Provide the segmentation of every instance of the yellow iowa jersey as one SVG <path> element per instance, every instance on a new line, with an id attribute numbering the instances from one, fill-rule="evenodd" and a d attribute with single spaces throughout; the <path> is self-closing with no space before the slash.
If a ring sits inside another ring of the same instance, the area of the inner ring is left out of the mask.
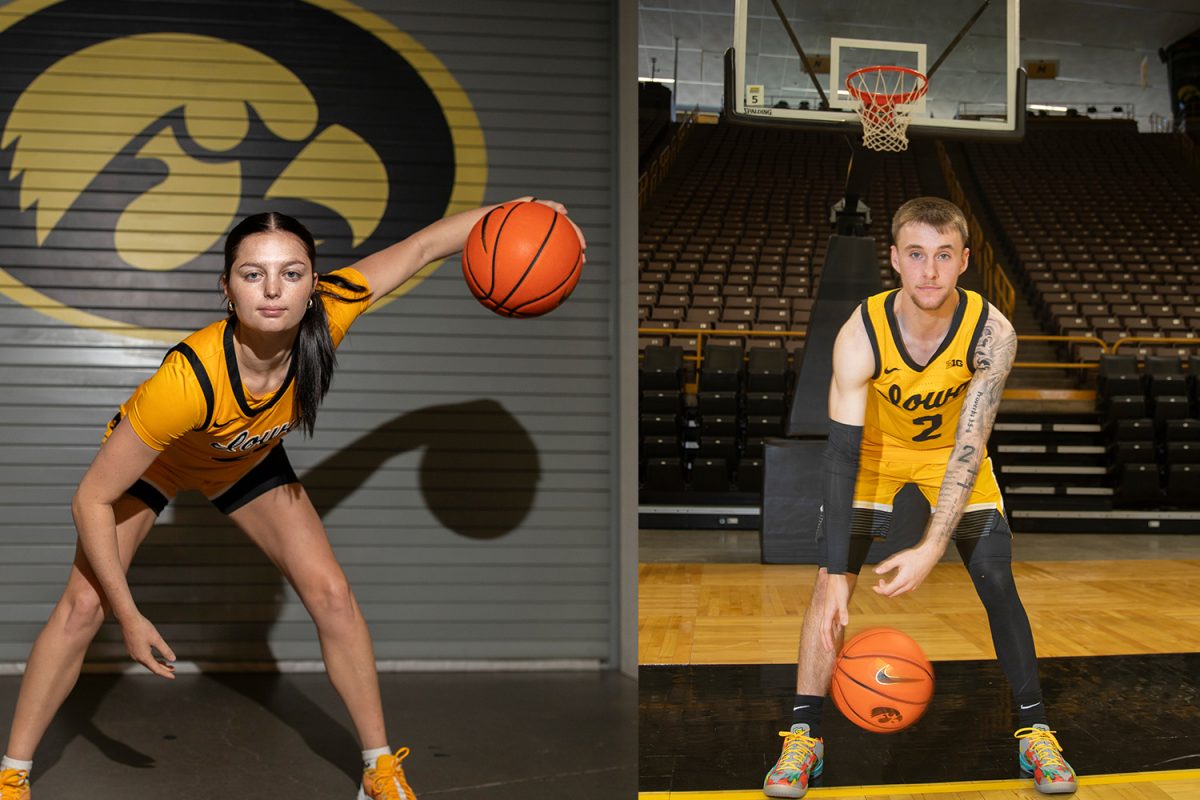
<path id="1" fill-rule="evenodd" d="M 958 304 L 944 340 L 926 365 L 916 363 L 905 349 L 894 310 L 898 289 L 874 295 L 863 301 L 861 312 L 874 352 L 876 369 L 871 381 L 862 442 L 862 457 L 880 460 L 945 464 L 954 443 L 959 418 L 967 389 L 974 373 L 973 352 L 987 318 L 989 304 L 977 293 L 958 289 Z"/>
<path id="2" fill-rule="evenodd" d="M 212 489 L 235 481 L 299 424 L 294 382 L 295 360 L 279 389 L 263 397 L 250 396 L 242 383 L 234 352 L 233 327 L 223 319 L 192 334 L 169 352 L 155 374 L 137 388 L 108 426 L 105 439 L 123 418 L 147 445 L 163 452 L 154 465 L 172 472 L 181 488 Z M 341 343 L 351 323 L 368 307 L 369 289 L 363 294 L 344 289 L 333 283 L 322 282 L 321 289 L 348 299 L 350 303 L 317 294 L 327 313 L 329 329 L 335 348 Z M 361 286 L 368 286 L 363 275 L 350 267 L 331 273 Z"/>

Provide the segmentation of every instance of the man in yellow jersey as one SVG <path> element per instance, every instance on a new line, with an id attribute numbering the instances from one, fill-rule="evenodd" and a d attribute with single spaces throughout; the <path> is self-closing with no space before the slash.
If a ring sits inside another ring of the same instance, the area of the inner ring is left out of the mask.
<path id="1" fill-rule="evenodd" d="M 894 497 L 905 484 L 915 484 L 933 509 L 920 542 L 887 558 L 874 569 L 882 577 L 873 591 L 890 598 L 919 588 L 953 539 L 987 612 L 995 650 L 1012 689 L 1018 712 L 1018 762 L 1042 793 L 1073 793 L 1077 780 L 1045 718 L 1031 629 L 1011 575 L 1011 536 L 986 446 L 1018 344 L 1012 324 L 978 294 L 957 288 L 957 279 L 969 265 L 968 228 L 962 212 L 949 201 L 925 196 L 904 203 L 893 218 L 891 260 L 902 288 L 871 296 L 846 320 L 835 342 L 829 399 L 830 435 L 824 461 L 823 514 L 818 526 L 819 571 L 802 629 L 793 717 L 779 760 L 765 778 L 763 791 L 769 797 L 801 798 L 823 769 L 824 745 L 820 729 L 822 706 L 849 616 L 847 605 L 872 540 L 890 533 Z"/>

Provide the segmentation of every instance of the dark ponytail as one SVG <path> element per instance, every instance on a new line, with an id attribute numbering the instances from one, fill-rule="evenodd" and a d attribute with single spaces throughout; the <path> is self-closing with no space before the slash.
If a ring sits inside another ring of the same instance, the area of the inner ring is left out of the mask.
<path id="1" fill-rule="evenodd" d="M 366 288 L 336 275 L 321 275 L 302 320 L 293 351 L 295 394 L 300 424 L 310 437 L 314 432 L 317 411 L 329 388 L 336 363 L 335 349 L 329 330 L 324 298 L 328 297 L 341 302 L 362 302 L 367 299 Z M 306 227 L 293 217 L 277 212 L 266 212 L 247 217 L 234 227 L 226 239 L 224 251 L 225 257 L 224 280 L 228 283 L 240 242 L 248 236 L 264 232 L 283 231 L 293 234 L 303 243 L 312 268 L 316 269 L 316 248 L 314 239 Z M 346 297 L 336 291 L 331 291 L 325 284 L 335 286 L 343 292 L 356 296 Z M 231 323 L 236 320 L 236 315 L 230 312 Z"/>

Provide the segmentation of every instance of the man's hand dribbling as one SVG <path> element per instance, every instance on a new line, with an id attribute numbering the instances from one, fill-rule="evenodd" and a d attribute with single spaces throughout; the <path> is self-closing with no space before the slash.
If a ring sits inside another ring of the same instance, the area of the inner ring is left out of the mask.
<path id="1" fill-rule="evenodd" d="M 896 569 L 896 575 L 889 580 L 880 579 L 877 586 L 873 587 L 875 592 L 884 596 L 893 597 L 917 589 L 932 570 L 942 555 L 929 547 L 920 545 L 899 552 L 886 559 L 874 568 L 874 573 L 882 575 Z"/>
<path id="2" fill-rule="evenodd" d="M 122 632 L 127 649 L 131 657 L 153 673 L 167 679 L 174 679 L 174 668 L 175 654 L 148 619 L 140 615 L 134 619 L 121 623 Z M 169 663 L 164 663 L 155 656 L 155 650 Z"/>
<path id="3" fill-rule="evenodd" d="M 822 620 L 821 634 L 826 650 L 830 652 L 834 651 L 837 637 L 847 627 L 849 620 L 848 608 L 849 586 L 845 574 L 828 574 L 827 579 L 825 597 L 825 604 Z"/>

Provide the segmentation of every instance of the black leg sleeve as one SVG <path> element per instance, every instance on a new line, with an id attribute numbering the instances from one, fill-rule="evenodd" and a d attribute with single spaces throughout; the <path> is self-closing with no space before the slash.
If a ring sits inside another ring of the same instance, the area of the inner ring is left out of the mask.
<path id="1" fill-rule="evenodd" d="M 993 643 L 1001 666 L 1009 682 L 1018 707 L 1040 708 L 1042 699 L 1034 643 L 1028 617 L 1017 592 L 1011 566 L 1011 535 L 1001 516 L 998 522 L 989 533 L 979 538 L 960 540 L 956 542 L 977 592 L 987 612 Z"/>

